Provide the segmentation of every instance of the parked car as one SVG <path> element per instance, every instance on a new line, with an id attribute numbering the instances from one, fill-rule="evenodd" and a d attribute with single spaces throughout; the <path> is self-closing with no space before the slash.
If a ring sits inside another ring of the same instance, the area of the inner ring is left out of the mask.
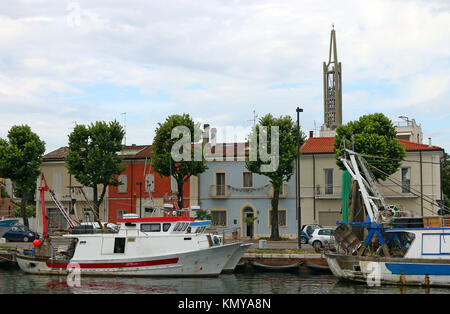
<path id="1" fill-rule="evenodd" d="M 334 236 L 335 228 L 329 228 L 325 227 L 323 228 L 319 228 L 315 229 L 311 235 L 308 243 L 312 245 L 315 248 L 322 248 L 334 242 L 335 240 Z"/>
<path id="2" fill-rule="evenodd" d="M 39 239 L 39 234 L 28 227 L 24 225 L 18 223 L 14 225 L 13 225 L 10 230 L 6 232 L 3 236 L 7 241 L 14 242 L 30 242 L 36 239 Z"/>
<path id="3" fill-rule="evenodd" d="M 301 239 L 301 243 L 303 244 L 307 244 L 309 240 L 311 235 L 315 229 L 322 228 L 320 225 L 316 224 L 307 224 L 309 225 L 304 225 L 302 226 Z"/>

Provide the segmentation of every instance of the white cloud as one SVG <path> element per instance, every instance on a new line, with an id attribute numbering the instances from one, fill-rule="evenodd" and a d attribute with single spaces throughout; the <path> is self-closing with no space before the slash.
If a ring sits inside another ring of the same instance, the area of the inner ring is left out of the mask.
<path id="1" fill-rule="evenodd" d="M 322 63 L 328 59 L 329 33 L 333 22 L 337 32 L 338 56 L 342 63 L 344 87 L 361 82 L 357 87 L 343 94 L 344 117 L 347 121 L 357 119 L 360 114 L 383 111 L 392 118 L 400 114 L 415 115 L 426 131 L 432 113 L 420 114 L 437 106 L 448 115 L 450 41 L 448 31 L 450 24 L 450 7 L 447 1 L 363 1 L 353 0 L 334 2 L 284 0 L 278 1 L 176 1 L 50 1 L 18 1 L 0 4 L 0 111 L 8 113 L 1 116 L 0 137 L 13 123 L 26 122 L 38 129 L 52 148 L 65 145 L 74 120 L 78 123 L 109 119 L 120 119 L 121 112 L 127 112 L 127 137 L 129 142 L 151 143 L 154 127 L 169 114 L 186 112 L 206 123 L 216 124 L 229 132 L 233 129 L 240 138 L 252 124 L 253 109 L 261 116 L 267 113 L 295 116 L 295 107 L 303 107 L 301 123 L 306 132 L 320 126 L 323 118 Z M 106 101 L 90 96 L 82 87 L 103 85 L 113 88 L 134 87 L 141 93 L 142 100 Z M 71 95 L 85 96 L 80 104 L 71 102 Z M 291 88 L 268 88 L 289 83 Z"/>

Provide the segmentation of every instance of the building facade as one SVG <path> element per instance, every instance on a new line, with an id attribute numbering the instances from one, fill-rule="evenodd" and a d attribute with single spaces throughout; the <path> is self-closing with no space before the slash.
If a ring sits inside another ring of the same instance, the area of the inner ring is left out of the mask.
<path id="1" fill-rule="evenodd" d="M 65 159 L 69 151 L 67 147 L 62 147 L 43 156 L 43 161 L 41 167 L 41 171 L 44 176 L 48 186 L 54 191 L 56 197 L 67 210 L 72 218 L 79 222 L 94 221 L 95 219 L 93 211 L 93 193 L 92 188 L 82 186 L 67 170 Z M 46 212 L 48 217 L 52 220 L 48 220 L 49 233 L 59 230 L 61 228 L 67 228 L 67 223 L 63 217 L 55 203 L 48 192 L 44 192 Z M 43 228 L 42 209 L 39 191 L 36 191 L 36 207 L 37 231 L 43 233 Z M 102 202 L 99 211 L 101 221 L 106 221 L 107 217 L 107 194 Z M 37 186 L 45 186 L 40 175 L 37 181 Z M 103 186 L 99 184 L 98 188 L 100 192 Z"/>
<path id="2" fill-rule="evenodd" d="M 211 160 L 207 161 L 208 170 L 198 176 L 200 203 L 201 208 L 211 213 L 213 224 L 217 227 L 223 228 L 225 233 L 237 232 L 238 236 L 242 238 L 250 237 L 254 238 L 269 237 L 271 233 L 271 202 L 273 190 L 268 177 L 250 172 L 245 168 L 245 144 L 240 142 L 235 144 L 217 144 L 224 145 L 225 158 L 217 158 L 220 160 Z M 297 220 L 295 208 L 295 173 L 289 182 L 285 182 L 280 196 L 278 209 L 279 213 L 279 232 L 281 237 L 292 238 L 297 237 Z M 229 153 L 230 149 L 234 152 Z"/>
<path id="3" fill-rule="evenodd" d="M 123 183 L 119 186 L 108 186 L 107 190 L 100 208 L 100 220 L 114 223 L 126 213 L 135 213 L 143 217 L 151 216 L 156 209 L 162 209 L 165 198 L 170 198 L 176 191 L 176 185 L 169 177 L 163 177 L 151 170 L 151 162 L 150 145 L 125 145 L 119 154 L 124 158 L 123 165 L 126 169 L 121 174 L 118 179 Z M 57 198 L 75 220 L 81 222 L 96 221 L 93 211 L 93 197 L 92 188 L 82 186 L 67 170 L 65 160 L 68 153 L 68 147 L 62 147 L 43 156 L 43 162 L 41 166 L 41 170 L 49 187 L 54 191 Z M 46 211 L 51 220 L 48 220 L 49 232 L 54 232 L 62 227 L 67 229 L 67 224 L 49 193 L 44 192 Z M 191 186 L 196 183 L 196 177 L 185 184 L 183 191 L 184 195 L 184 207 L 198 204 L 198 195 L 191 203 Z M 37 193 L 36 202 L 37 232 L 43 232 L 41 199 Z M 37 183 L 38 187 L 44 185 L 40 176 Z M 101 191 L 103 186 L 99 185 L 97 190 Z M 197 191 L 195 185 L 192 190 Z"/>
<path id="4" fill-rule="evenodd" d="M 379 190 L 385 198 L 387 204 L 395 205 L 400 209 L 408 210 L 417 215 L 430 216 L 435 216 L 439 208 L 435 202 L 442 199 L 442 195 L 440 171 L 440 162 L 444 154 L 443 149 L 437 146 L 427 145 L 398 139 L 404 146 L 407 154 L 398 171 L 379 183 Z M 311 223 L 318 223 L 322 225 L 334 225 L 341 220 L 341 205 L 342 171 L 337 167 L 333 149 L 334 137 L 310 137 L 301 148 L 301 183 L 302 219 Z"/>
<path id="5" fill-rule="evenodd" d="M 123 217 L 124 214 L 131 213 L 135 213 L 142 217 L 149 217 L 153 215 L 161 215 L 164 203 L 172 203 L 176 200 L 177 186 L 173 178 L 169 177 L 163 177 L 152 170 L 151 159 L 151 149 L 150 145 L 134 145 L 125 147 L 120 153 L 124 159 L 123 164 L 126 168 L 119 176 L 118 179 L 122 184 L 118 186 L 109 186 L 108 191 L 108 221 L 115 222 Z M 188 208 L 192 205 L 196 205 L 197 197 L 191 203 L 191 182 L 196 180 L 195 178 L 190 180 L 183 186 L 183 208 Z"/>
<path id="6" fill-rule="evenodd" d="M 9 217 L 13 217 L 13 206 L 11 198 L 12 192 L 8 192 L 7 183 L 7 179 L 0 178 L 0 219 L 3 217 L 7 218 Z"/>

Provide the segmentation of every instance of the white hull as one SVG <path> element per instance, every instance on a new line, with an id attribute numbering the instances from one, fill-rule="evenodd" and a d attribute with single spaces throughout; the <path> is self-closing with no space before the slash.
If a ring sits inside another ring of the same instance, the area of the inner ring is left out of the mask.
<path id="1" fill-rule="evenodd" d="M 125 276 L 218 276 L 221 272 L 227 262 L 240 245 L 240 243 L 228 244 L 230 245 L 219 246 L 169 255 L 135 258 L 92 260 L 70 260 L 70 264 L 66 261 L 56 261 L 39 259 L 22 256 L 16 257 L 19 266 L 24 272 L 38 274 L 67 275 L 78 271 L 82 275 L 100 275 Z"/>
<path id="2" fill-rule="evenodd" d="M 224 273 L 229 273 L 233 272 L 238 263 L 245 253 L 250 247 L 252 244 L 250 243 L 248 244 L 241 244 L 231 257 L 227 262 L 224 267 L 222 271 Z"/>
<path id="3" fill-rule="evenodd" d="M 348 256 L 336 254 L 326 254 L 328 265 L 333 274 L 340 279 L 365 283 L 371 286 L 376 286 L 384 284 L 405 285 L 436 286 L 450 286 L 450 260 L 413 259 L 397 258 L 376 258 L 352 256 Z"/>

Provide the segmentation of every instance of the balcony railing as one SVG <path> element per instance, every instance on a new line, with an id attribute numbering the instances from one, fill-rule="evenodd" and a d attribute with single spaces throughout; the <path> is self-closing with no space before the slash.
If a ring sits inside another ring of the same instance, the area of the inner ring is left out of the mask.
<path id="1" fill-rule="evenodd" d="M 209 196 L 215 198 L 226 198 L 230 196 L 230 194 L 229 187 L 226 185 L 211 185 L 209 191 Z"/>
<path id="2" fill-rule="evenodd" d="M 318 199 L 336 199 L 341 197 L 341 186 L 331 185 L 319 185 L 319 184 L 315 186 L 315 198 Z"/>

